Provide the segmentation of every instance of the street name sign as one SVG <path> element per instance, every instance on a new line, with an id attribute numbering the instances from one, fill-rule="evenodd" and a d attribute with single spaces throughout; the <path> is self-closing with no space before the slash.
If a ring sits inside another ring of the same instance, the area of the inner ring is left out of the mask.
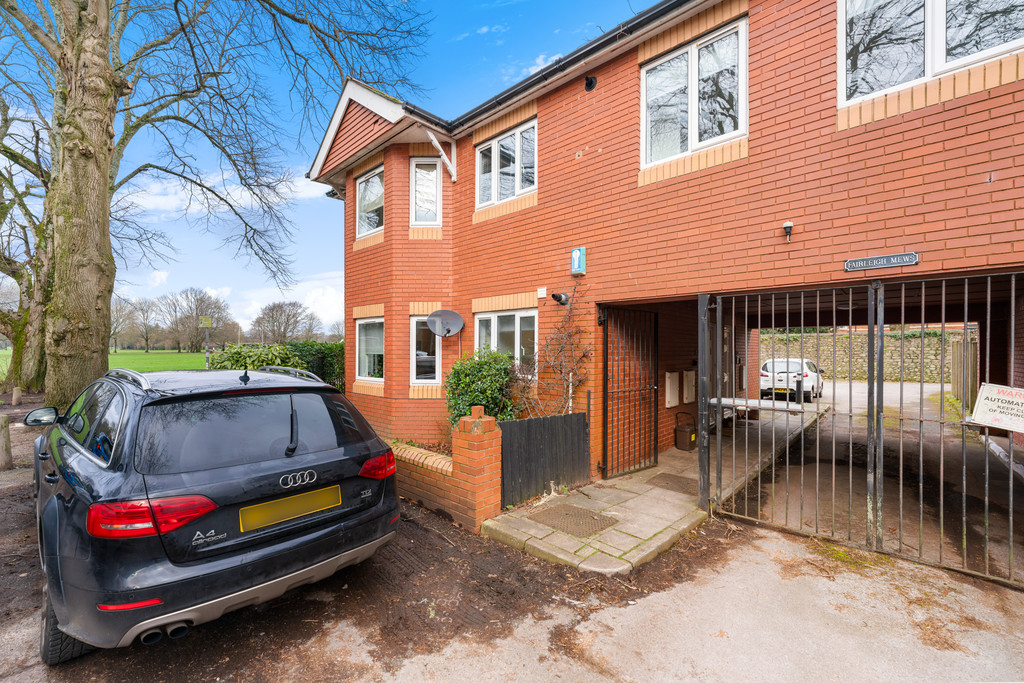
<path id="1" fill-rule="evenodd" d="M 872 257 L 865 257 L 846 260 L 844 266 L 845 272 L 915 265 L 919 264 L 919 254 L 916 252 L 905 253 Z"/>

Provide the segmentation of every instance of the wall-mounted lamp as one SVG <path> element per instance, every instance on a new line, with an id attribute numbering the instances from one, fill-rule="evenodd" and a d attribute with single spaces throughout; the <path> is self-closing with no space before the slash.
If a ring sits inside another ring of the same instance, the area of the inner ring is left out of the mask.
<path id="1" fill-rule="evenodd" d="M 791 221 L 786 221 L 783 225 L 784 232 L 786 237 L 787 243 L 790 243 L 790 241 L 794 225 Z"/>
<path id="2" fill-rule="evenodd" d="M 569 302 L 569 295 L 566 293 L 554 293 L 550 295 L 554 301 L 561 305 L 567 305 Z"/>

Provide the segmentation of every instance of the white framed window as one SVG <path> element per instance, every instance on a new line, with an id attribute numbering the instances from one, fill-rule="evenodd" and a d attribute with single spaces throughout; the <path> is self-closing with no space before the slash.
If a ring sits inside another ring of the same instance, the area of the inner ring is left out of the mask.
<path id="1" fill-rule="evenodd" d="M 537 309 L 524 309 L 520 310 L 492 312 L 477 314 L 475 318 L 476 329 L 475 337 L 477 349 L 489 349 L 508 354 L 522 364 L 532 367 L 535 362 L 537 347 Z"/>
<path id="2" fill-rule="evenodd" d="M 369 318 L 356 320 L 356 355 L 357 359 L 356 380 L 362 380 L 383 382 L 384 376 L 384 318 Z"/>
<path id="3" fill-rule="evenodd" d="M 440 226 L 442 222 L 442 206 L 441 171 L 440 160 L 436 158 L 411 158 L 410 163 L 410 225 L 415 226 Z"/>
<path id="4" fill-rule="evenodd" d="M 1024 48 L 1024 4 L 1017 0 L 838 0 L 838 75 L 839 101 L 843 103 L 899 88 L 979 62 Z"/>
<path id="5" fill-rule="evenodd" d="M 641 71 L 642 113 L 642 166 L 649 166 L 746 135 L 748 114 L 747 19 L 742 19 L 649 64 Z"/>
<path id="6" fill-rule="evenodd" d="M 441 352 L 441 345 L 440 338 L 429 329 L 426 316 L 415 316 L 410 318 L 410 384 L 440 384 Z"/>
<path id="7" fill-rule="evenodd" d="M 379 167 L 357 178 L 356 183 L 356 237 L 362 237 L 382 230 L 384 225 L 384 174 L 383 167 Z"/>
<path id="8" fill-rule="evenodd" d="M 537 184 L 537 155 L 536 150 L 537 128 L 536 118 L 476 147 L 476 207 L 480 208 L 512 199 L 536 190 Z"/>

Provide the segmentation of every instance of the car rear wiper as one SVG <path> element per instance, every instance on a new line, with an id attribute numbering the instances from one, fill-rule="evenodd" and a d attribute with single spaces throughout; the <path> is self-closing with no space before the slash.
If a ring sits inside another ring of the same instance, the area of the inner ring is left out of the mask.
<path id="1" fill-rule="evenodd" d="M 286 457 L 293 456 L 297 449 L 299 440 L 298 435 L 298 417 L 292 401 L 291 408 L 290 422 L 291 424 L 291 439 L 286 449 L 285 453 Z"/>

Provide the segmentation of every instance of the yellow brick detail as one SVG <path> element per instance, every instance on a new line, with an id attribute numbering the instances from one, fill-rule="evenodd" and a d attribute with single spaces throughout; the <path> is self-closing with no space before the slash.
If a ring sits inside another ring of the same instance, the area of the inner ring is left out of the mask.
<path id="1" fill-rule="evenodd" d="M 383 232 L 379 232 L 372 235 L 354 240 L 352 250 L 357 251 L 369 247 L 375 246 L 383 243 L 384 239 L 384 235 Z"/>
<path id="2" fill-rule="evenodd" d="M 443 232 L 441 227 L 411 227 L 409 230 L 409 240 L 439 240 L 443 239 Z"/>
<path id="3" fill-rule="evenodd" d="M 738 160 L 748 157 L 748 140 L 744 138 L 726 143 L 710 149 L 706 149 L 674 160 L 639 170 L 637 181 L 639 186 L 643 186 Z"/>
<path id="4" fill-rule="evenodd" d="M 370 170 L 384 163 L 384 152 L 380 152 L 368 158 L 353 168 L 353 175 L 357 177 Z"/>
<path id="5" fill-rule="evenodd" d="M 439 157 L 440 155 L 435 147 L 431 143 L 427 142 L 428 143 L 409 143 L 409 157 Z"/>
<path id="6" fill-rule="evenodd" d="M 472 222 L 474 224 L 512 213 L 523 209 L 532 207 L 537 205 L 538 201 L 537 192 L 535 191 L 529 194 L 482 209 L 478 210 L 473 213 Z"/>
<path id="7" fill-rule="evenodd" d="M 445 397 L 442 385 L 410 385 L 409 390 L 409 399 L 442 399 Z"/>
<path id="8" fill-rule="evenodd" d="M 642 64 L 693 40 L 701 35 L 741 17 L 748 12 L 748 0 L 728 0 L 687 19 L 656 36 L 645 41 L 638 46 L 638 63 Z"/>
<path id="9" fill-rule="evenodd" d="M 357 319 L 379 317 L 384 316 L 384 304 L 374 304 L 370 305 L 358 306 L 352 308 L 353 318 Z"/>
<path id="10" fill-rule="evenodd" d="M 532 308 L 537 307 L 537 296 L 536 291 L 521 293 L 478 298 L 472 300 L 472 312 L 475 313 Z"/>
<path id="11" fill-rule="evenodd" d="M 384 387 L 383 383 L 377 382 L 355 381 L 352 386 L 352 392 L 356 394 L 370 395 L 380 397 L 384 397 Z"/>
<path id="12" fill-rule="evenodd" d="M 409 307 L 409 315 L 428 315 L 437 310 L 442 308 L 442 302 L 410 302 Z"/>
<path id="13" fill-rule="evenodd" d="M 537 101 L 533 100 L 497 118 L 474 129 L 472 133 L 474 144 L 480 144 L 501 133 L 520 124 L 537 115 Z"/>

